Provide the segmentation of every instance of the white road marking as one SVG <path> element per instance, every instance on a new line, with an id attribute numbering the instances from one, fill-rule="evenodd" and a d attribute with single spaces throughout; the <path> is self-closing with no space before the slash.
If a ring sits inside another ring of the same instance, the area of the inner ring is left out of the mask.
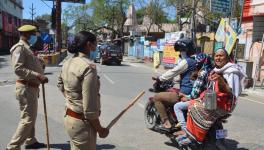
<path id="1" fill-rule="evenodd" d="M 139 65 L 131 63 L 129 63 L 129 65 L 135 67 L 139 67 Z"/>
<path id="2" fill-rule="evenodd" d="M 109 77 L 107 75 L 103 74 L 104 77 L 112 84 L 116 83 Z"/>
<path id="3" fill-rule="evenodd" d="M 239 98 L 249 101 L 257 103 L 262 104 L 264 105 L 264 103 L 262 102 L 257 101 L 247 98 L 243 97 L 239 97 Z"/>
<path id="4" fill-rule="evenodd" d="M 153 71 L 153 70 L 157 73 L 158 72 L 157 69 L 152 68 L 141 64 L 129 63 L 129 65 L 137 68 L 139 67 L 151 70 Z"/>
<path id="5" fill-rule="evenodd" d="M 138 106 L 144 109 L 146 107 L 144 105 L 138 102 L 138 104 L 137 102 Z"/>
<path id="6" fill-rule="evenodd" d="M 6 85 L 0 85 L 0 89 L 2 87 L 7 87 L 14 86 L 14 84 L 8 84 Z"/>

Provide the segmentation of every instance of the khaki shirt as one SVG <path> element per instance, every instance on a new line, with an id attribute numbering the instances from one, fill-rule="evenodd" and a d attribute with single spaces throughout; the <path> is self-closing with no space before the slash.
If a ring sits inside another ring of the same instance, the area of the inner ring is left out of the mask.
<path id="1" fill-rule="evenodd" d="M 10 49 L 11 57 L 11 62 L 18 80 L 24 80 L 32 82 L 38 84 L 40 84 L 40 82 L 37 78 L 37 75 L 40 74 L 44 74 L 44 65 L 42 61 L 37 57 L 33 54 L 28 44 L 22 40 L 21 40 Z"/>
<path id="2" fill-rule="evenodd" d="M 86 120 L 87 119 L 95 119 L 99 117 L 100 105 L 100 96 L 99 92 L 100 84 L 99 79 L 97 75 L 96 67 L 91 60 L 88 59 L 85 54 L 79 52 L 79 54 L 69 59 L 63 64 L 61 72 L 58 78 L 58 88 L 65 94 L 66 98 L 66 107 L 78 113 L 83 113 Z"/>

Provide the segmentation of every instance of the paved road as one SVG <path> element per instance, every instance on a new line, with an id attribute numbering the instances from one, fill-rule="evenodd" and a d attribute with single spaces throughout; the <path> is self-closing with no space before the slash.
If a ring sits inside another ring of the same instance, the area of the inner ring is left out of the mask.
<path id="1" fill-rule="evenodd" d="M 164 136 L 146 129 L 144 124 L 143 117 L 144 106 L 147 101 L 148 97 L 153 95 L 146 90 L 153 84 L 149 77 L 157 73 L 149 67 L 140 63 L 134 63 L 124 62 L 122 66 L 102 66 L 98 64 L 97 68 L 102 82 L 101 90 L 102 98 L 102 112 L 101 119 L 103 125 L 107 125 L 129 102 L 134 97 L 144 89 L 147 93 L 142 97 L 136 105 L 130 109 L 112 129 L 110 135 L 105 139 L 98 138 L 98 142 L 97 149 L 133 150 L 171 150 L 176 149 L 172 143 Z M 253 94 L 248 92 L 239 98 L 238 105 L 228 123 L 224 125 L 229 135 L 227 140 L 229 149 L 249 150 L 263 150 L 264 148 L 264 99 L 264 95 Z M 0 55 L 0 121 L 0 150 L 4 149 L 15 130 L 19 119 L 18 103 L 14 95 L 14 76 L 8 62 L 9 56 L 4 57 Z M 52 149 L 58 149 L 69 150 L 68 137 L 64 130 L 62 122 L 64 105 L 64 101 L 62 95 L 57 91 L 56 84 L 57 75 L 60 69 L 59 67 L 49 67 L 45 70 L 50 80 L 46 87 L 46 95 L 47 103 L 50 134 L 50 141 Z M 45 141 L 45 131 L 42 98 L 39 99 L 39 112 L 36 127 L 36 132 L 37 138 L 41 141 Z"/>

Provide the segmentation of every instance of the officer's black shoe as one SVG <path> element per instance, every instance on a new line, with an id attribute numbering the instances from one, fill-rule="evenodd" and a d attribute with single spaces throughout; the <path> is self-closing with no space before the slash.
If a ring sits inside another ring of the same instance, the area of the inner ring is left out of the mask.
<path id="1" fill-rule="evenodd" d="M 25 149 L 35 149 L 46 148 L 47 146 L 47 145 L 43 143 L 35 142 L 35 143 L 28 145 L 25 146 Z"/>

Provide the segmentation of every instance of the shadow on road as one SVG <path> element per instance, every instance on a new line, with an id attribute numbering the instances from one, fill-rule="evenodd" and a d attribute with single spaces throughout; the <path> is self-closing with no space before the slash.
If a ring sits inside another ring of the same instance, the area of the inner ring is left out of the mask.
<path id="1" fill-rule="evenodd" d="M 230 139 L 226 139 L 226 143 L 227 147 L 228 150 L 263 150 L 264 148 L 264 146 L 263 145 L 259 145 L 255 143 L 243 143 L 243 145 L 237 141 Z M 246 147 L 246 148 L 243 147 L 247 146 Z"/>
<path id="2" fill-rule="evenodd" d="M 96 148 L 98 150 L 110 149 L 114 149 L 117 148 L 113 145 L 109 144 L 100 144 L 102 145 L 97 145 Z"/>
<path id="3" fill-rule="evenodd" d="M 230 139 L 226 139 L 226 143 L 227 147 L 228 150 L 230 149 L 231 150 L 250 150 L 246 148 L 238 148 L 239 141 L 238 143 L 237 141 Z"/>
<path id="4" fill-rule="evenodd" d="M 232 139 L 228 139 L 224 140 L 226 141 L 226 146 L 227 150 L 249 150 L 249 148 L 247 148 L 250 147 L 250 150 L 254 150 L 252 149 L 257 150 L 264 149 L 264 147 L 260 145 L 252 144 L 246 144 L 248 147 L 246 148 L 243 148 L 242 144 L 240 147 L 239 145 L 240 143 L 239 142 Z M 165 142 L 163 143 L 169 146 L 174 147 L 179 149 L 179 146 L 177 144 L 170 142 Z"/>
<path id="5" fill-rule="evenodd" d="M 8 62 L 6 61 L 8 61 L 5 57 L 1 57 L 0 55 L 0 68 L 5 67 L 3 66 L 8 66 Z"/>
<path id="6" fill-rule="evenodd" d="M 70 144 L 68 140 L 68 143 L 58 144 L 50 144 L 50 148 L 64 150 L 70 150 Z M 101 144 L 103 145 L 98 145 L 96 146 L 96 150 L 102 150 L 113 149 L 116 147 L 114 145 L 108 144 Z"/>
<path id="7" fill-rule="evenodd" d="M 68 142 L 69 143 L 57 144 L 50 144 L 50 148 L 64 150 L 70 150 L 70 143 Z"/>

